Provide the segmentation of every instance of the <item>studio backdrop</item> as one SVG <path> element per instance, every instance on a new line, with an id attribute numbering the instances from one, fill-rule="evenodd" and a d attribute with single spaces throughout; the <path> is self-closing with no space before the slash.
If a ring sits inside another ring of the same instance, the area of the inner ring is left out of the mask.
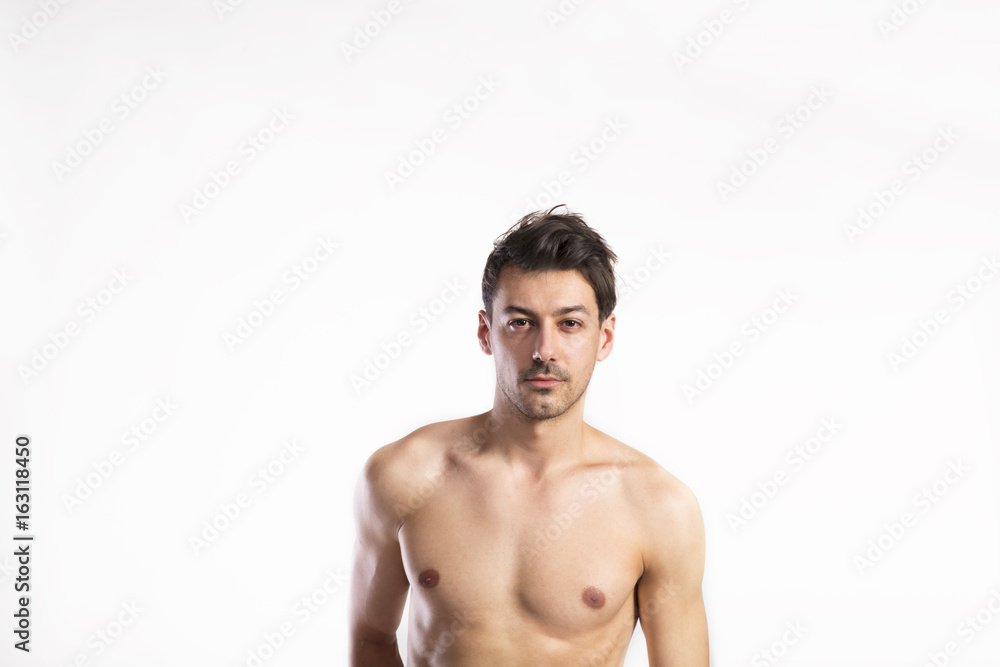
<path id="1" fill-rule="evenodd" d="M 353 490 L 367 456 L 425 424 L 482 413 L 493 405 L 494 359 L 481 353 L 475 337 L 483 267 L 494 240 L 527 212 L 565 204 L 601 233 L 618 255 L 617 337 L 611 357 L 597 365 L 586 399 L 586 422 L 651 456 L 696 492 L 706 526 L 705 596 L 713 665 L 995 667 L 1000 653 L 1000 230 L 998 226 L 1000 6 L 992 2 L 725 0 L 704 3 L 574 0 L 529 2 L 188 0 L 171 2 L 9 0 L 1 9 L 0 196 L 1 438 L 0 610 L 6 621 L 0 665 L 294 667 L 346 664 Z M 640 623 L 625 664 L 648 665 Z"/>

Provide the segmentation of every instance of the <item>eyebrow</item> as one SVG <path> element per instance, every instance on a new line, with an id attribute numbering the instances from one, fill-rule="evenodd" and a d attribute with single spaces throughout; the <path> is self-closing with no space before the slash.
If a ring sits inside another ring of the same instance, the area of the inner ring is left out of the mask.
<path id="1" fill-rule="evenodd" d="M 558 317 L 575 312 L 580 312 L 587 315 L 591 315 L 589 309 L 585 306 L 580 304 L 565 307 L 558 310 L 553 313 L 554 317 Z M 538 314 L 526 308 L 512 304 L 503 309 L 503 314 L 522 313 L 534 318 L 539 318 Z"/>

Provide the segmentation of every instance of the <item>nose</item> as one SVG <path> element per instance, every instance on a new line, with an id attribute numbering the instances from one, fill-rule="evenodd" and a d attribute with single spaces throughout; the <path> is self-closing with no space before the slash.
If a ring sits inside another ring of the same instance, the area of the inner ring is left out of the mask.
<path id="1" fill-rule="evenodd" d="M 546 323 L 539 326 L 538 333 L 535 342 L 533 353 L 533 360 L 544 362 L 556 361 L 557 355 L 557 333 L 555 329 L 555 325 Z"/>

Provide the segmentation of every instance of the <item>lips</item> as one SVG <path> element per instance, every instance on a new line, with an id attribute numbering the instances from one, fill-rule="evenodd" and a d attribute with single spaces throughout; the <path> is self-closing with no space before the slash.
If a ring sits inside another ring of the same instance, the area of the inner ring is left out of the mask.
<path id="1" fill-rule="evenodd" d="M 534 376 L 536 377 L 527 378 L 526 382 L 537 388 L 550 388 L 561 384 L 562 380 L 549 376 Z"/>

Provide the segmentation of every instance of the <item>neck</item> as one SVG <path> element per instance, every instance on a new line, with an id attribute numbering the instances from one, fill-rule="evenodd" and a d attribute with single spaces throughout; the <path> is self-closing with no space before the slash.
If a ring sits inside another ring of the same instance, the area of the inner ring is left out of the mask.
<path id="1" fill-rule="evenodd" d="M 515 406 L 509 403 L 497 387 L 493 409 L 478 416 L 477 441 L 481 452 L 494 454 L 503 458 L 513 467 L 522 468 L 537 478 L 573 464 L 583 459 L 590 427 L 583 421 L 584 395 L 562 415 L 549 419 L 533 419 L 525 415 Z"/>

